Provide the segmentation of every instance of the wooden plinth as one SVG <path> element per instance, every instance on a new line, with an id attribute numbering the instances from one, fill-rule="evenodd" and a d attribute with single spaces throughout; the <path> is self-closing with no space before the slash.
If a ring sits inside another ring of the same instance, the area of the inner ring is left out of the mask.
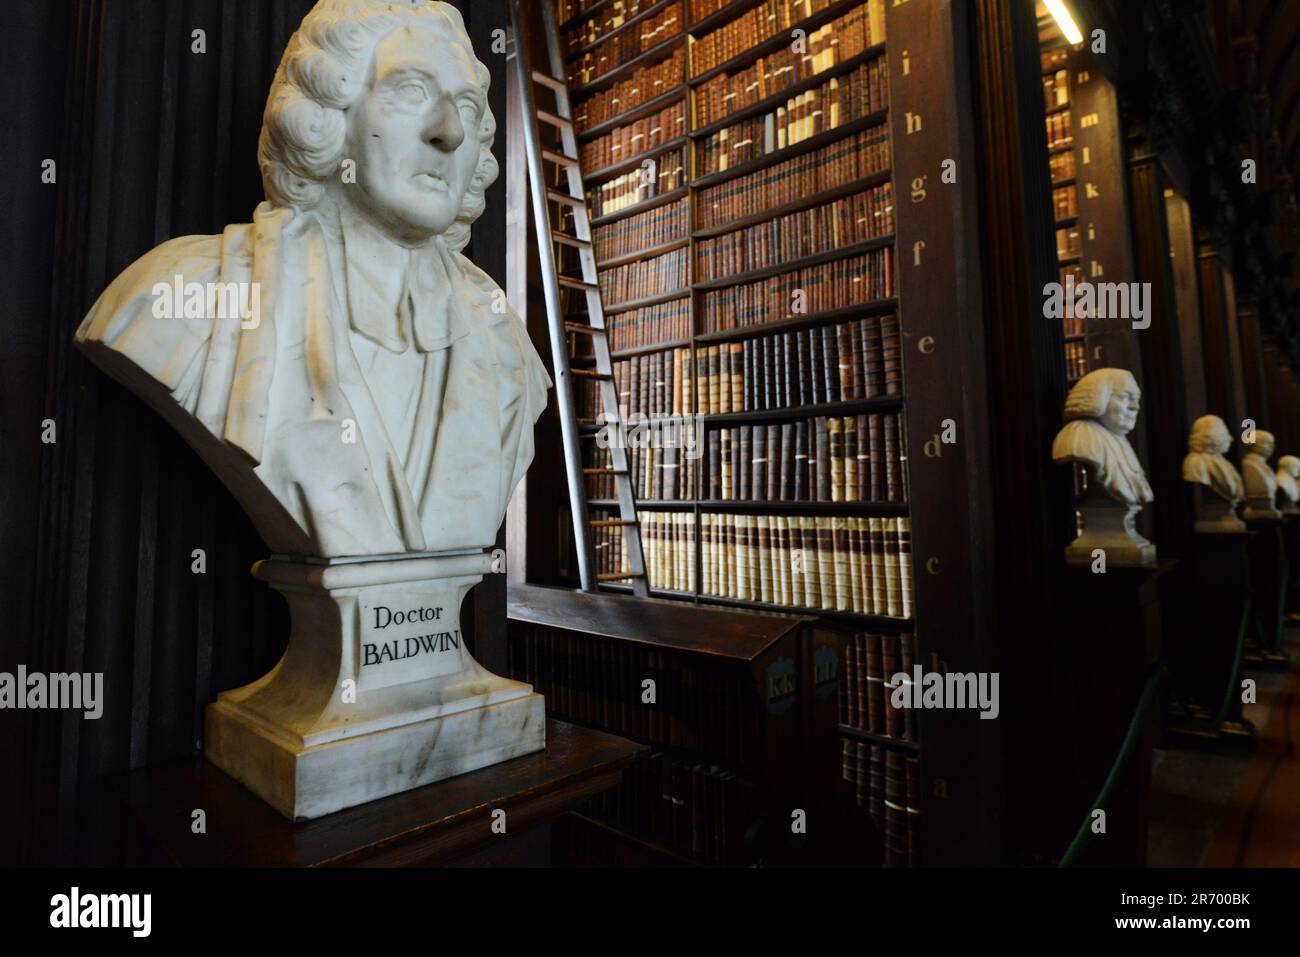
<path id="1" fill-rule="evenodd" d="M 539 752 L 304 823 L 292 824 L 242 786 L 205 760 L 137 771 L 126 777 L 126 798 L 140 863 L 182 866 L 537 866 L 549 863 L 551 823 L 594 794 L 616 786 L 624 769 L 648 749 L 627 739 L 554 720 L 547 722 L 547 748 Z M 193 812 L 197 807 L 206 813 L 206 834 L 192 833 Z M 492 830 L 495 810 L 505 811 L 505 834 Z"/>
<path id="2" fill-rule="evenodd" d="M 1111 568 L 1101 575 L 1084 568 L 1067 570 L 1063 616 L 1063 726 L 1060 745 L 1071 756 L 1070 772 L 1061 783 L 1061 852 L 1067 847 L 1081 821 L 1095 810 L 1093 805 L 1119 753 L 1147 681 L 1161 654 L 1163 592 L 1170 586 L 1179 563 L 1164 560 L 1155 568 Z M 1077 863 L 1088 865 L 1139 866 L 1145 864 L 1152 748 L 1159 710 L 1157 705 L 1140 727 L 1135 751 L 1105 807 L 1105 833 L 1093 835 Z"/>
<path id="3" fill-rule="evenodd" d="M 1285 621 L 1284 602 L 1286 598 L 1287 572 L 1287 551 L 1284 536 L 1284 521 L 1280 519 L 1257 519 L 1248 521 L 1248 526 L 1259 534 L 1252 537 L 1249 551 L 1255 616 L 1258 623 L 1258 630 L 1253 628 L 1248 632 L 1246 659 L 1256 668 L 1289 669 L 1289 659 L 1279 652 Z"/>

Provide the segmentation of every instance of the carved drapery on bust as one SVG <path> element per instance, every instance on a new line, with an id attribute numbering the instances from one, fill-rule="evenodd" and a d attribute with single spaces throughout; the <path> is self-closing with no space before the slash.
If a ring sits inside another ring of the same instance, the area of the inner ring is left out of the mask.
<path id="1" fill-rule="evenodd" d="M 489 150 L 496 126 L 486 100 L 489 72 L 475 57 L 457 10 L 444 3 L 321 0 L 291 40 L 269 95 L 259 153 L 267 197 L 249 224 L 230 225 L 221 236 L 186 236 L 163 244 L 130 266 L 105 291 L 77 331 L 76 342 L 91 360 L 146 399 L 181 432 L 241 502 L 274 553 L 327 558 L 492 546 L 511 492 L 533 458 L 533 424 L 545 406 L 549 377 L 499 287 L 461 254 L 498 168 Z M 173 318 L 171 287 L 202 290 L 203 305 Z"/>
<path id="2" fill-rule="evenodd" d="M 1066 549 L 1067 564 L 1092 566 L 1103 553 L 1108 564 L 1146 567 L 1155 563 L 1156 547 L 1137 532 L 1134 519 L 1144 504 L 1153 501 L 1153 493 L 1127 437 L 1136 424 L 1141 394 L 1136 381 L 1127 369 L 1098 369 L 1081 378 L 1068 394 L 1064 411 L 1066 422 L 1053 442 L 1052 459 L 1059 463 L 1081 463 L 1088 471 L 1088 489 L 1078 508 L 1083 521 L 1083 531 Z"/>

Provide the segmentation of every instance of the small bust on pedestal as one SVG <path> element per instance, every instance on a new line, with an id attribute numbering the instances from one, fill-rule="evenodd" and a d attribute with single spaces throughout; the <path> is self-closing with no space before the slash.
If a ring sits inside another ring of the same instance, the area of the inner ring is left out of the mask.
<path id="1" fill-rule="evenodd" d="M 1231 447 L 1232 437 L 1221 417 L 1206 414 L 1195 421 L 1189 437 L 1188 451 L 1183 464 L 1183 480 L 1195 484 L 1196 510 L 1195 531 L 1199 533 L 1230 533 L 1245 532 L 1246 526 L 1236 515 L 1235 510 L 1243 495 L 1243 480 L 1237 469 L 1223 454 Z"/>
<path id="2" fill-rule="evenodd" d="M 1279 467 L 1275 475 L 1278 491 L 1277 500 L 1281 507 L 1282 513 L 1287 516 L 1300 516 L 1300 486 L 1296 481 L 1300 476 L 1300 459 L 1295 456 L 1287 455 L 1280 458 L 1278 462 Z"/>
<path id="3" fill-rule="evenodd" d="M 1275 439 L 1271 432 L 1256 430 L 1253 434 L 1253 441 L 1243 443 L 1246 453 L 1242 462 L 1242 473 L 1244 478 L 1246 505 L 1243 516 L 1246 520 L 1279 519 L 1283 514 L 1274 506 L 1277 489 L 1276 477 L 1268 462 L 1275 449 Z"/>
<path id="4" fill-rule="evenodd" d="M 1142 467 L 1126 436 L 1136 424 L 1141 394 L 1135 378 L 1127 370 L 1108 368 L 1093 371 L 1078 381 L 1067 396 L 1064 413 L 1066 423 L 1053 442 L 1052 455 L 1056 463 L 1079 462 L 1087 468 L 1087 490 L 1079 504 L 1084 526 L 1081 534 L 1066 549 L 1066 563 L 1073 565 L 1091 564 L 1096 550 L 1104 551 L 1109 566 L 1151 567 L 1156 563 L 1156 547 L 1137 532 L 1134 524 L 1137 513 L 1154 498 Z"/>

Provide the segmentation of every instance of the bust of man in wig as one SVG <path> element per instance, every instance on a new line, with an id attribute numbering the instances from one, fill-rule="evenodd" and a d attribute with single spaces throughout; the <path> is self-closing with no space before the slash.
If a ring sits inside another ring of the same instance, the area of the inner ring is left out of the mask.
<path id="1" fill-rule="evenodd" d="M 1086 467 L 1088 490 L 1080 505 L 1084 532 L 1066 549 L 1069 564 L 1093 564 L 1095 549 L 1104 550 L 1108 564 L 1147 566 L 1155 563 L 1155 547 L 1135 530 L 1135 518 L 1140 509 L 1155 497 L 1127 436 L 1136 425 L 1141 393 L 1134 377 L 1127 370 L 1109 368 L 1092 371 L 1077 382 L 1068 395 L 1064 411 L 1065 424 L 1053 442 L 1052 459 L 1059 463 L 1080 463 Z"/>
<path id="2" fill-rule="evenodd" d="M 1275 450 L 1275 439 L 1272 433 L 1264 430 L 1255 430 L 1251 441 L 1242 443 L 1245 451 L 1242 462 L 1242 473 L 1244 480 L 1246 503 L 1243 516 L 1246 520 L 1279 519 L 1282 513 L 1276 508 L 1275 502 L 1278 490 L 1276 475 L 1268 463 Z"/>
<path id="3" fill-rule="evenodd" d="M 1290 455 L 1280 457 L 1278 463 L 1279 467 L 1276 473 L 1276 480 L 1278 488 L 1278 500 L 1284 515 L 1300 515 L 1300 484 L 1296 484 L 1300 476 L 1300 458 Z"/>
<path id="4" fill-rule="evenodd" d="M 320 0 L 290 41 L 268 97 L 258 156 L 266 195 L 249 224 L 229 225 L 221 235 L 175 238 L 143 256 L 112 283 L 77 329 L 76 342 L 91 360 L 142 397 L 170 421 L 239 499 L 274 553 L 311 557 L 378 555 L 492 546 L 509 496 L 534 455 L 532 426 L 544 407 L 550 379 L 497 284 L 461 254 L 499 168 L 490 151 L 496 124 L 487 104 L 488 70 L 475 56 L 458 10 L 445 3 L 420 0 Z M 169 316 L 172 285 L 207 291 L 204 307 Z"/>
<path id="5" fill-rule="evenodd" d="M 1219 416 L 1205 415 L 1194 421 L 1188 442 L 1188 452 L 1183 463 L 1183 480 L 1196 486 L 1196 516 L 1195 531 L 1200 532 L 1243 532 L 1246 525 L 1235 515 L 1235 507 L 1243 498 L 1244 486 L 1240 473 L 1225 455 L 1232 443 L 1232 437 L 1226 425 Z"/>

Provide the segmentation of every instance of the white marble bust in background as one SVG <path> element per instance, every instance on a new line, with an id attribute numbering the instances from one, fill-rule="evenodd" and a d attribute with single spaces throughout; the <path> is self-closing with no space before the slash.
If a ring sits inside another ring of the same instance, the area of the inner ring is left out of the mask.
<path id="1" fill-rule="evenodd" d="M 1300 515 L 1300 487 L 1297 483 L 1297 478 L 1300 478 L 1300 458 L 1290 455 L 1279 457 L 1278 463 L 1279 467 L 1275 474 L 1278 491 L 1277 501 L 1285 515 Z"/>
<path id="2" fill-rule="evenodd" d="M 496 125 L 487 102 L 488 70 L 475 57 L 459 13 L 447 3 L 320 0 L 289 43 L 268 98 L 258 154 L 267 197 L 248 224 L 230 225 L 222 235 L 175 238 L 143 256 L 112 283 L 80 325 L 75 340 L 90 359 L 153 405 L 201 455 L 239 500 L 274 553 L 302 556 L 361 556 L 492 546 L 510 494 L 533 457 L 533 424 L 544 408 L 550 379 L 498 286 L 461 254 L 499 168 L 490 151 Z M 248 308 L 233 313 L 209 307 L 202 315 L 160 318 L 159 287 L 178 277 L 186 284 L 246 284 Z"/>
<path id="3" fill-rule="evenodd" d="M 1236 505 L 1242 500 L 1244 488 L 1240 473 L 1225 455 L 1232 443 L 1232 436 L 1222 419 L 1214 415 L 1205 415 L 1194 421 L 1188 442 L 1188 452 L 1183 463 L 1183 480 L 1197 486 L 1196 517 L 1195 530 L 1199 532 L 1236 532 L 1245 530 L 1245 525 L 1235 514 Z"/>
<path id="4" fill-rule="evenodd" d="M 1275 506 L 1277 487 L 1276 476 L 1268 461 L 1275 449 L 1275 440 L 1272 433 L 1262 430 L 1255 430 L 1251 441 L 1242 443 L 1245 453 L 1242 462 L 1242 473 L 1244 480 L 1246 503 L 1243 517 L 1248 520 L 1280 518 L 1282 513 Z"/>
<path id="5" fill-rule="evenodd" d="M 1140 509 L 1154 498 L 1143 469 L 1127 437 L 1136 424 L 1142 393 L 1130 371 L 1106 367 L 1092 372 L 1080 379 L 1068 394 L 1064 410 L 1065 423 L 1053 442 L 1052 455 L 1054 462 L 1083 464 L 1088 472 L 1088 490 L 1079 507 L 1085 529 L 1067 549 L 1066 556 L 1069 564 L 1092 564 L 1096 549 L 1105 552 L 1107 564 L 1141 566 L 1155 564 L 1156 547 L 1136 531 L 1135 520 Z"/>

